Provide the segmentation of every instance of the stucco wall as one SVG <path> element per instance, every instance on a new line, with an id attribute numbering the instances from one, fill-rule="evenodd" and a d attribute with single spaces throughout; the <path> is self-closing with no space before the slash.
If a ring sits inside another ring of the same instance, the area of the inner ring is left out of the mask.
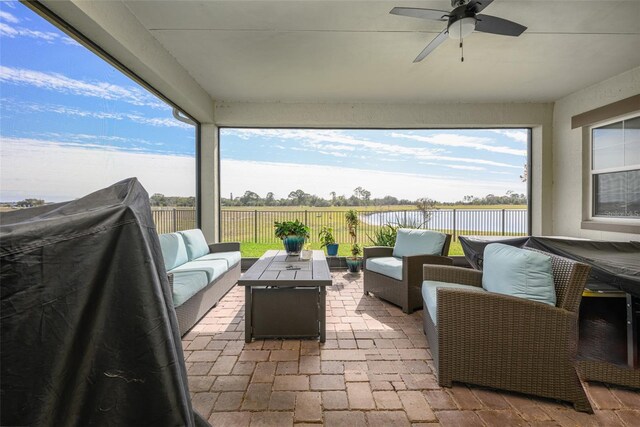
<path id="1" fill-rule="evenodd" d="M 582 184 L 582 168 L 587 166 L 583 164 L 582 133 L 582 128 L 571 129 L 571 117 L 594 109 L 635 95 L 640 94 L 640 67 L 639 67 L 579 91 L 559 100 L 555 104 L 553 116 L 553 187 L 552 204 L 553 234 L 560 235 L 595 239 L 623 241 L 631 239 L 638 240 L 638 234 L 633 234 L 581 229 L 583 203 Z"/>
<path id="2" fill-rule="evenodd" d="M 216 125 L 223 127 L 295 127 L 340 128 L 441 128 L 488 127 L 532 127 L 532 160 L 533 166 L 530 172 L 533 188 L 531 196 L 532 202 L 532 232 L 538 235 L 551 233 L 552 135 L 553 104 L 547 103 L 456 104 L 341 104 L 216 102 L 215 117 Z"/>

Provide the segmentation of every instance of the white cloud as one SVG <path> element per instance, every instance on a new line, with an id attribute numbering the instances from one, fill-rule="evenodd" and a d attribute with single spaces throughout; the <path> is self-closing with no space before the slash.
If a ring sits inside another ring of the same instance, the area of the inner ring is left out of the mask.
<path id="1" fill-rule="evenodd" d="M 447 177 L 435 177 L 405 173 L 399 173 L 331 166 L 249 161 L 222 159 L 221 164 L 221 192 L 224 197 L 228 197 L 231 192 L 234 196 L 242 195 L 248 189 L 264 196 L 269 191 L 274 192 L 277 197 L 286 197 L 290 191 L 300 188 L 309 193 L 327 197 L 331 190 L 339 194 L 351 195 L 354 188 L 361 186 L 372 192 L 373 197 L 381 197 L 389 194 L 399 198 L 414 199 L 427 196 L 440 201 L 453 201 L 460 200 L 466 195 L 484 196 L 490 193 L 503 195 L 509 189 L 520 193 L 526 191 L 525 184 L 517 182 L 485 179 L 481 181 Z"/>
<path id="2" fill-rule="evenodd" d="M 32 70 L 0 66 L 0 82 L 31 86 L 63 93 L 100 98 L 110 100 L 123 101 L 134 105 L 168 109 L 167 105 L 159 101 L 154 97 L 142 89 L 134 87 L 125 87 L 105 82 L 88 82 L 70 78 L 58 73 L 50 73 Z"/>
<path id="3" fill-rule="evenodd" d="M 487 131 L 503 135 L 509 138 L 518 142 L 524 143 L 528 143 L 528 131 L 519 129 L 492 129 Z"/>
<path id="4" fill-rule="evenodd" d="M 0 36 L 3 36 L 11 38 L 22 37 L 32 38 L 42 40 L 48 43 L 53 43 L 61 38 L 59 34 L 51 32 L 44 32 L 36 30 L 32 30 L 27 28 L 17 27 L 12 27 L 4 23 L 0 23 Z"/>
<path id="5" fill-rule="evenodd" d="M 79 110 L 61 105 L 26 103 L 6 98 L 1 98 L 2 103 L 6 105 L 11 105 L 11 109 L 14 111 L 19 108 L 28 111 L 57 113 L 68 116 L 87 117 L 98 119 L 119 120 L 130 120 L 134 122 L 160 127 L 177 127 L 187 129 L 194 129 L 194 126 L 179 121 L 172 117 L 161 118 L 157 117 L 146 117 L 138 114 Z"/>
<path id="6" fill-rule="evenodd" d="M 420 164 L 439 166 L 454 169 L 460 170 L 481 171 L 485 171 L 486 169 L 487 168 L 477 166 L 457 165 L 446 164 L 429 162 L 420 162 Z"/>
<path id="7" fill-rule="evenodd" d="M 195 157 L 124 152 L 111 147 L 95 146 L 88 148 L 84 145 L 22 138 L 4 138 L 0 139 L 1 146 L 0 157 L 0 179 L 2 183 L 0 190 L 0 201 L 15 201 L 30 197 L 42 198 L 48 201 L 62 201 L 77 198 L 128 177 L 134 176 L 138 178 L 150 194 L 158 192 L 168 195 L 193 196 L 195 192 Z"/>
<path id="8" fill-rule="evenodd" d="M 0 23 L 0 36 L 3 36 L 11 38 L 22 37 L 38 39 L 49 43 L 53 43 L 60 40 L 63 44 L 77 46 L 81 46 L 77 41 L 63 34 L 55 32 L 33 30 L 28 28 L 12 26 L 4 23 Z M 0 11 L 0 19 L 12 24 L 16 24 L 20 22 L 18 18 L 8 12 Z M 3 4 L 7 5 L 11 4 L 11 2 L 4 2 Z"/>
<path id="9" fill-rule="evenodd" d="M 400 133 L 392 133 L 393 138 L 403 138 L 423 142 L 430 144 L 452 147 L 461 147 L 472 148 L 478 150 L 483 150 L 498 153 L 515 155 L 520 156 L 526 156 L 527 150 L 515 149 L 504 146 L 496 146 L 488 144 L 491 140 L 488 138 L 475 137 L 448 133 L 438 134 L 430 136 L 424 136 Z"/>
<path id="10" fill-rule="evenodd" d="M 0 19 L 14 24 L 20 22 L 20 20 L 16 17 L 10 13 L 4 11 L 0 11 Z M 9 2 L 6 2 L 5 5 L 8 5 Z M 13 5 L 10 6 L 13 7 Z"/>
<path id="11" fill-rule="evenodd" d="M 63 36 L 62 35 L 61 40 L 63 43 L 64 44 L 73 46 L 82 47 L 82 46 L 79 42 L 69 37 Z"/>
<path id="12" fill-rule="evenodd" d="M 223 135 L 234 135 L 246 140 L 252 137 L 274 138 L 297 141 L 307 145 L 334 143 L 355 147 L 360 150 L 365 149 L 370 150 L 378 156 L 403 156 L 408 159 L 415 160 L 438 160 L 442 161 L 520 169 L 522 166 L 505 163 L 474 158 L 447 156 L 441 154 L 443 150 L 435 149 L 402 146 L 395 144 L 390 144 L 371 141 L 346 135 L 339 130 L 280 129 L 225 129 Z"/>
<path id="13" fill-rule="evenodd" d="M 85 144 L 88 142 L 90 146 L 105 147 L 105 149 L 113 149 L 125 151 L 136 145 L 143 145 L 152 148 L 146 148 L 150 152 L 161 152 L 169 154 L 166 150 L 158 150 L 157 147 L 166 145 L 161 142 L 152 142 L 140 138 L 124 137 L 109 135 L 104 135 L 69 133 L 42 132 L 32 134 L 38 138 L 46 138 L 47 141 L 55 141 L 60 144 L 64 144 L 72 142 Z M 126 144 L 126 148 L 119 146 L 105 146 L 105 142 Z M 156 150 L 152 149 L 156 146 Z"/>

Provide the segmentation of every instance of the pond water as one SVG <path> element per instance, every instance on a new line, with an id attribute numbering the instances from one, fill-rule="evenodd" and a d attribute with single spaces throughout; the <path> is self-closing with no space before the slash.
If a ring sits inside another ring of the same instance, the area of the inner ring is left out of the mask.
<path id="1" fill-rule="evenodd" d="M 447 209 L 428 211 L 426 217 L 422 211 L 396 211 L 369 213 L 361 215 L 361 220 L 368 225 L 400 224 L 417 227 L 424 223 L 424 228 L 443 230 L 448 230 L 470 234 L 469 232 L 514 233 L 527 234 L 527 210 L 523 209 L 472 209 Z"/>

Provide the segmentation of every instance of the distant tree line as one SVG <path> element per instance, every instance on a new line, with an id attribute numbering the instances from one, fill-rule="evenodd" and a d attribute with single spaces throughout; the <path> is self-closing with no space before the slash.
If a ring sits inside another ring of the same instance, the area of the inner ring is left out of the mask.
<path id="1" fill-rule="evenodd" d="M 443 205 L 452 204 L 482 205 L 522 205 L 527 204 L 527 196 L 524 194 L 519 194 L 509 190 L 504 196 L 499 196 L 492 194 L 488 194 L 487 196 L 480 198 L 470 195 L 464 196 L 463 200 L 453 203 L 442 203 Z"/>
<path id="2" fill-rule="evenodd" d="M 150 198 L 150 205 L 156 207 L 195 207 L 195 197 L 166 196 L 159 193 L 154 193 Z"/>
<path id="3" fill-rule="evenodd" d="M 15 203 L 15 206 L 25 208 L 41 206 L 46 205 L 45 200 L 41 199 L 32 198 L 29 198 L 22 200 Z"/>
<path id="4" fill-rule="evenodd" d="M 339 195 L 334 191 L 330 193 L 331 197 L 326 199 L 316 195 L 308 193 L 300 189 L 290 192 L 286 198 L 282 198 L 276 199 L 273 192 L 268 192 L 264 198 L 252 191 L 246 191 L 242 196 L 233 198 L 222 198 L 221 202 L 223 206 L 306 206 L 319 207 L 342 206 L 362 206 L 385 205 L 399 205 L 414 204 L 413 200 L 401 199 L 391 196 L 386 196 L 382 198 L 371 198 L 371 192 L 361 187 L 357 187 L 351 196 Z"/>
<path id="5" fill-rule="evenodd" d="M 330 193 L 331 198 L 327 199 L 308 193 L 300 189 L 290 192 L 286 198 L 276 198 L 273 192 L 268 192 L 263 198 L 255 192 L 248 190 L 241 196 L 237 197 L 221 198 L 221 205 L 228 207 L 265 206 L 309 206 L 313 207 L 348 206 L 382 206 L 405 205 L 415 205 L 420 210 L 424 211 L 435 208 L 436 205 L 458 205 L 462 204 L 475 205 L 501 205 L 526 204 L 526 196 L 509 191 L 503 197 L 490 194 L 484 197 L 465 196 L 463 201 L 459 201 L 452 203 L 443 203 L 427 198 L 420 198 L 416 200 L 400 199 L 393 196 L 387 196 L 380 198 L 371 198 L 371 192 L 361 187 L 357 187 L 351 196 L 339 195 L 334 192 Z"/>
<path id="6" fill-rule="evenodd" d="M 364 206 L 378 206 L 415 205 L 418 210 L 426 211 L 434 209 L 438 206 L 465 205 L 527 205 L 527 198 L 525 194 L 519 194 L 508 190 L 505 195 L 500 196 L 489 194 L 483 197 L 478 197 L 470 195 L 465 196 L 462 201 L 450 202 L 438 202 L 429 198 L 420 198 L 416 200 L 400 199 L 393 196 L 387 196 L 380 198 L 371 198 L 371 192 L 358 186 L 351 196 L 337 195 L 335 191 L 330 193 L 331 198 L 327 199 L 307 193 L 300 189 L 290 192 L 287 198 L 276 199 L 273 192 L 268 192 L 264 198 L 252 191 L 246 191 L 242 196 L 234 198 L 221 198 L 222 205 L 227 207 L 256 206 L 307 206 L 316 207 L 347 206 L 351 207 Z M 195 197 L 167 196 L 156 192 L 150 198 L 150 205 L 154 207 L 195 207 Z M 28 198 L 14 203 L 0 203 L 1 206 L 24 208 L 40 206 L 47 204 L 44 199 Z"/>

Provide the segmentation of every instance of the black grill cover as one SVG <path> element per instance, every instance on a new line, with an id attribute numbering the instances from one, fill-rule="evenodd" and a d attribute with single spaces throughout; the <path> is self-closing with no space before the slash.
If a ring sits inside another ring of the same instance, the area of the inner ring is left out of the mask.
<path id="1" fill-rule="evenodd" d="M 148 194 L 136 179 L 132 178 L 74 201 L 3 213 L 0 222 L 1 345 L 0 350 L 0 425 L 77 426 L 183 426 L 208 425 L 192 410 L 179 331 L 159 244 L 148 201 Z"/>
<path id="2" fill-rule="evenodd" d="M 484 249 L 489 243 L 501 243 L 519 247 L 531 247 L 578 261 L 592 267 L 590 274 L 591 279 L 614 286 L 636 297 L 640 297 L 640 241 L 620 242 L 600 241 L 551 237 L 505 237 L 483 236 L 458 236 L 466 258 L 474 268 L 481 269 Z"/>
<path id="3" fill-rule="evenodd" d="M 636 297 L 640 297 L 640 242 L 619 242 L 541 237 L 531 237 L 525 246 L 535 248 L 578 261 L 591 266 L 590 276 L 597 281 L 603 282 L 616 287 Z"/>

